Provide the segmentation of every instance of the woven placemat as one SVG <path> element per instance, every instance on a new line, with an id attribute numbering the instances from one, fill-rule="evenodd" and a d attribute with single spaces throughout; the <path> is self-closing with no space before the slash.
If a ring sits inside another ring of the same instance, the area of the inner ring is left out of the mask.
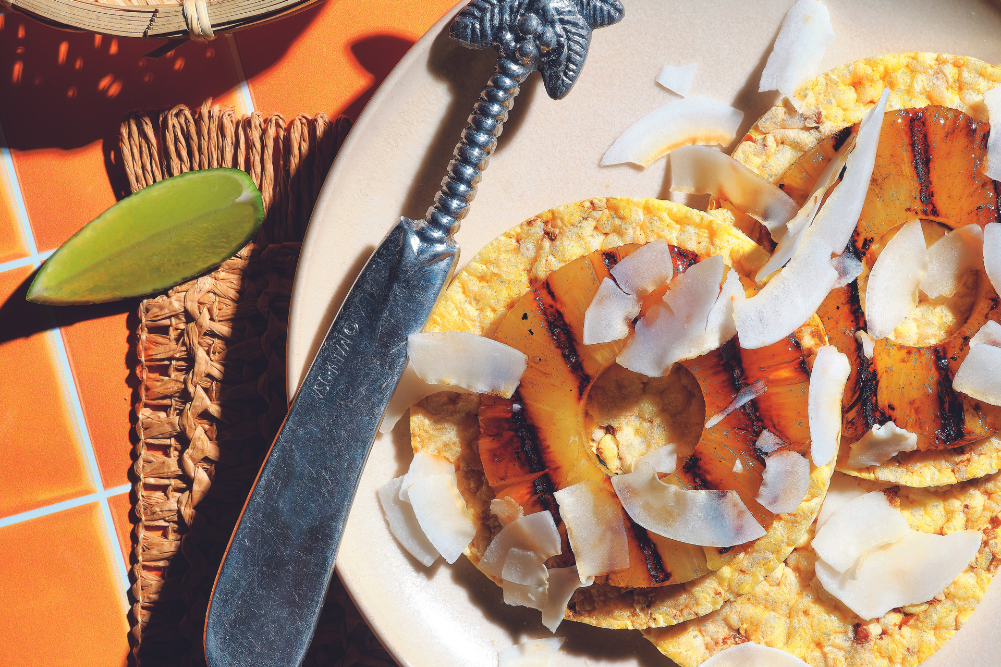
<path id="1" fill-rule="evenodd" d="M 132 192 L 169 176 L 204 168 L 231 167 L 247 171 L 262 192 L 266 220 L 252 243 L 212 273 L 176 287 L 164 295 L 144 300 L 138 310 L 135 420 L 131 615 L 133 663 L 143 667 L 205 665 L 202 636 L 208 598 L 224 551 L 248 493 L 287 410 L 285 363 L 289 297 L 303 234 L 323 179 L 350 125 L 348 119 L 298 116 L 288 123 L 279 115 L 237 117 L 233 110 L 204 104 L 196 113 L 181 105 L 154 116 L 134 111 L 121 124 L 120 149 Z M 395 663 L 368 628 L 335 577 L 304 665 L 392 667 Z"/>

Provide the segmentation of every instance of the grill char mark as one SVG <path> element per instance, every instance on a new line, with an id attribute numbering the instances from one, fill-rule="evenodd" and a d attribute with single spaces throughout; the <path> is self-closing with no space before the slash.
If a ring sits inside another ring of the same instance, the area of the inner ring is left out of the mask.
<path id="1" fill-rule="evenodd" d="M 839 151 L 852 134 L 852 126 L 848 126 L 834 134 L 833 147 L 835 152 Z"/>
<path id="2" fill-rule="evenodd" d="M 861 342 L 855 337 L 855 342 L 858 376 L 858 395 L 855 402 L 861 402 L 861 411 L 867 430 L 878 424 L 882 424 L 890 419 L 878 404 L 878 388 L 879 380 L 878 373 L 873 362 L 865 356 Z M 867 329 L 867 324 L 860 300 L 857 280 L 849 284 L 849 314 L 855 331 Z"/>
<path id="3" fill-rule="evenodd" d="M 701 468 L 701 461 L 698 454 L 692 454 L 685 462 L 682 469 L 691 479 L 692 489 L 699 490 L 711 489 L 709 482 Z"/>
<path id="4" fill-rule="evenodd" d="M 650 538 L 646 529 L 636 523 L 631 518 L 625 517 L 644 557 L 645 564 L 652 581 L 658 584 L 666 583 L 670 579 L 671 574 L 664 566 L 663 561 L 656 547 Z"/>
<path id="5" fill-rule="evenodd" d="M 719 348 L 721 358 L 729 373 L 735 393 L 739 393 L 746 385 L 745 376 L 741 361 L 740 349 L 737 347 L 736 336 Z M 744 411 L 751 421 L 751 432 L 757 438 L 764 429 L 763 423 L 754 398 L 743 405 L 740 409 Z"/>
<path id="6" fill-rule="evenodd" d="M 924 209 L 920 212 L 925 215 L 937 217 L 939 215 L 934 200 L 934 194 L 930 180 L 930 157 L 927 130 L 927 116 L 923 110 L 912 115 L 909 120 L 909 128 L 913 153 L 912 165 L 919 184 L 919 197 Z"/>
<path id="7" fill-rule="evenodd" d="M 561 310 L 556 305 L 557 299 L 551 286 L 547 280 L 540 287 L 548 296 L 551 303 L 547 303 L 537 290 L 536 295 L 536 302 L 545 322 L 548 333 L 560 351 L 566 365 L 577 379 L 577 397 L 582 398 L 591 381 L 590 375 L 585 371 L 570 328 Z"/>
<path id="8" fill-rule="evenodd" d="M 941 428 L 935 431 L 936 437 L 946 444 L 962 439 L 965 433 L 965 411 L 963 403 L 957 392 L 953 389 L 949 361 L 946 350 L 941 346 L 936 346 L 931 348 L 935 363 L 937 374 L 937 394 L 940 408 Z"/>
<path id="9" fill-rule="evenodd" d="M 559 525 L 562 520 L 559 510 L 559 506 L 554 495 L 556 489 L 548 471 L 533 481 L 533 493 L 544 509 L 550 511 L 556 524 Z"/>
<path id="10" fill-rule="evenodd" d="M 613 250 L 601 252 L 601 258 L 604 265 L 609 272 L 619 261 L 618 254 Z"/>
<path id="11" fill-rule="evenodd" d="M 673 267 L 675 274 L 682 273 L 692 266 L 700 261 L 700 259 L 697 253 L 672 245 L 669 246 L 673 261 Z"/>
<path id="12" fill-rule="evenodd" d="M 527 418 L 526 410 L 522 409 L 523 401 L 519 390 L 515 390 L 512 396 L 512 403 L 511 421 L 514 432 L 520 443 L 531 472 L 536 473 L 544 471 L 546 468 L 539 445 L 538 430 Z M 519 409 L 513 409 L 519 405 Z"/>

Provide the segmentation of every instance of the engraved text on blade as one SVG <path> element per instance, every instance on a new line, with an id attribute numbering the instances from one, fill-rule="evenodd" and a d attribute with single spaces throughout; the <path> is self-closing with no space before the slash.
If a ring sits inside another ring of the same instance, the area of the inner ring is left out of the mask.
<path id="1" fill-rule="evenodd" d="M 328 394 L 335 379 L 342 369 L 353 346 L 353 337 L 360 331 L 357 322 L 345 325 L 335 332 L 331 332 L 328 350 L 329 354 L 322 362 L 314 382 L 311 386 L 311 390 L 317 398 L 323 399 Z"/>

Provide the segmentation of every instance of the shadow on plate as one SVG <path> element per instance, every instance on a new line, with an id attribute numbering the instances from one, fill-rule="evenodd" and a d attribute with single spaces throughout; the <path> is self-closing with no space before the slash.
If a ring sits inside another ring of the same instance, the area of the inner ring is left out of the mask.
<path id="1" fill-rule="evenodd" d="M 496 53 L 493 49 L 475 50 L 465 47 L 450 39 L 446 28 L 436 35 L 432 43 L 426 67 L 431 76 L 448 83 L 450 99 L 434 134 L 431 146 L 423 158 L 408 189 L 400 215 L 420 221 L 433 203 L 453 152 L 481 91 L 494 71 Z M 356 258 L 335 290 L 311 343 L 308 358 L 313 358 L 340 306 L 375 246 L 369 246 Z M 501 152 L 521 126 L 542 80 L 533 72 L 515 103 L 498 144 L 497 152 Z M 386 48 L 402 48 L 399 38 L 379 35 L 352 45 L 352 51 L 363 66 Z M 346 107 L 353 110 L 368 100 L 378 85 L 374 84 Z M 374 221 L 388 231 L 397 220 Z"/>
<path id="2" fill-rule="evenodd" d="M 635 659 L 637 667 L 669 667 L 675 664 L 664 656 L 637 631 L 599 628 L 571 621 L 564 621 L 554 634 L 567 638 L 560 652 L 583 658 L 593 665 L 616 664 L 630 658 Z M 530 638 L 540 638 L 552 636 L 542 624 L 539 611 L 525 607 L 510 606 L 504 603 L 501 588 L 475 567 L 468 559 L 463 557 L 449 568 L 452 580 L 467 591 L 470 604 L 479 609 L 490 622 L 505 629 L 510 635 L 512 642 L 520 642 Z"/>
<path id="3" fill-rule="evenodd" d="M 427 70 L 433 77 L 448 84 L 451 100 L 434 133 L 430 149 L 422 160 L 408 191 L 401 214 L 414 219 L 421 219 L 432 204 L 462 131 L 482 90 L 493 73 L 497 56 L 495 49 L 474 50 L 452 41 L 445 29 L 435 37 L 430 48 Z M 522 91 L 515 101 L 498 143 L 497 153 L 501 152 L 521 126 L 541 84 L 541 79 L 534 72 L 522 87 Z"/>

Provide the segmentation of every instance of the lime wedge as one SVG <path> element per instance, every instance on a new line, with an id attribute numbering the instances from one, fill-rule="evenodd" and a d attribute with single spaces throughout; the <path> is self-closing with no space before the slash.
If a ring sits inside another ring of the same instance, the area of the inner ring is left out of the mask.
<path id="1" fill-rule="evenodd" d="M 28 290 L 27 299 L 32 302 L 58 305 L 96 303 L 146 295 L 165 290 L 210 270 L 238 252 L 254 235 L 264 218 L 261 195 L 247 173 L 233 169 L 213 169 L 190 172 L 160 181 L 120 201 L 84 227 L 57 250 L 42 266 Z"/>

